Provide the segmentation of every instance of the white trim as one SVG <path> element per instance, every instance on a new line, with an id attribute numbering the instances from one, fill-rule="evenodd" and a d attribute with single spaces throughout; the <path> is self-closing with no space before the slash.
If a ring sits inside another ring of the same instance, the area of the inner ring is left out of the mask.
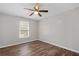
<path id="1" fill-rule="evenodd" d="M 77 50 L 76 50 L 66 47 L 63 46 L 55 43 L 53 43 L 43 40 L 35 39 L 37 40 L 45 42 L 56 46 L 69 50 L 75 52 L 79 53 L 79 51 Z M 25 43 L 27 42 L 20 42 L 21 43 L 17 43 L 9 45 L 5 45 L 0 47 L 1 48 L 12 46 Z M 29 41 L 28 42 L 32 41 L 36 41 L 34 40 L 31 40 Z"/>
<path id="2" fill-rule="evenodd" d="M 52 43 L 44 40 L 39 40 L 41 41 L 54 45 L 65 49 L 78 53 L 79 53 L 79 51 L 77 50 L 76 50 L 63 46 L 56 43 Z"/>
<path id="3" fill-rule="evenodd" d="M 36 41 L 34 40 L 31 40 L 27 41 L 17 43 L 11 44 L 10 44 L 2 46 L 0 46 L 0 48 L 3 48 L 11 46 L 17 45 L 25 43 L 32 41 Z"/>

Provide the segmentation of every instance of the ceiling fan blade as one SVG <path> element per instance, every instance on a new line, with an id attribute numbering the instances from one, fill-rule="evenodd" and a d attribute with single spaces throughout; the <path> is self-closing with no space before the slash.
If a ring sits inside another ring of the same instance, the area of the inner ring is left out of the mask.
<path id="1" fill-rule="evenodd" d="M 35 13 L 34 12 L 29 15 L 30 16 L 31 16 Z"/>
<path id="2" fill-rule="evenodd" d="M 28 8 L 24 8 L 24 9 L 32 11 L 35 11 L 33 10 Z"/>
<path id="3" fill-rule="evenodd" d="M 37 14 L 41 17 L 43 16 L 39 13 Z"/>
<path id="4" fill-rule="evenodd" d="M 48 12 L 48 10 L 39 10 L 39 12 Z"/>

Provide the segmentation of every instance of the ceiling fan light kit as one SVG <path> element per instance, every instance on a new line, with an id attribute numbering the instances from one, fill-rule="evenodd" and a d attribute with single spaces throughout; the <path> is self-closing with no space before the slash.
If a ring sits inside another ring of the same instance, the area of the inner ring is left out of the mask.
<path id="1" fill-rule="evenodd" d="M 33 13 L 36 15 L 38 15 L 38 12 L 36 11 Z"/>

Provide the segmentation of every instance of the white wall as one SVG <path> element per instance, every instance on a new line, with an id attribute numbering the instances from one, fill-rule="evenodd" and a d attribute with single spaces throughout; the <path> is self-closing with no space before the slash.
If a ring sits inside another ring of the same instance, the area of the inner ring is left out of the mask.
<path id="1" fill-rule="evenodd" d="M 48 42 L 49 43 L 58 45 L 72 50 L 74 51 L 78 51 L 79 53 L 79 8 L 76 8 L 76 9 L 65 12 L 54 17 L 48 17 L 48 19 L 44 19 L 39 22 L 39 39 L 42 41 Z"/>
<path id="2" fill-rule="evenodd" d="M 37 23 L 39 22 L 35 21 L 31 20 L 32 19 L 23 18 L 12 16 L 1 14 L 0 15 L 0 47 L 6 47 L 7 46 L 19 44 L 27 42 L 32 41 L 37 39 L 38 29 L 37 31 L 38 28 Z M 30 23 L 30 37 L 25 39 L 19 39 L 19 21 L 22 21 L 20 20 L 27 21 Z"/>

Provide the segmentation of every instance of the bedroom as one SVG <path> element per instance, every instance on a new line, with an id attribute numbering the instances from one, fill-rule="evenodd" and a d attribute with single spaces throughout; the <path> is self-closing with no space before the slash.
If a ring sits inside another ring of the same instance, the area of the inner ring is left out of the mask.
<path id="1" fill-rule="evenodd" d="M 67 56 L 79 56 L 79 3 L 36 3 L 38 4 L 34 3 L 0 3 L 0 29 L 1 27 L 0 32 L 0 56 L 26 56 L 30 55 L 35 56 L 64 56 L 62 55 Z M 36 9 L 35 5 L 36 6 L 40 6 L 40 7 Z M 34 8 L 35 6 L 35 10 Z M 41 10 L 43 11 L 40 11 Z M 38 13 L 35 13 L 36 12 Z"/>

